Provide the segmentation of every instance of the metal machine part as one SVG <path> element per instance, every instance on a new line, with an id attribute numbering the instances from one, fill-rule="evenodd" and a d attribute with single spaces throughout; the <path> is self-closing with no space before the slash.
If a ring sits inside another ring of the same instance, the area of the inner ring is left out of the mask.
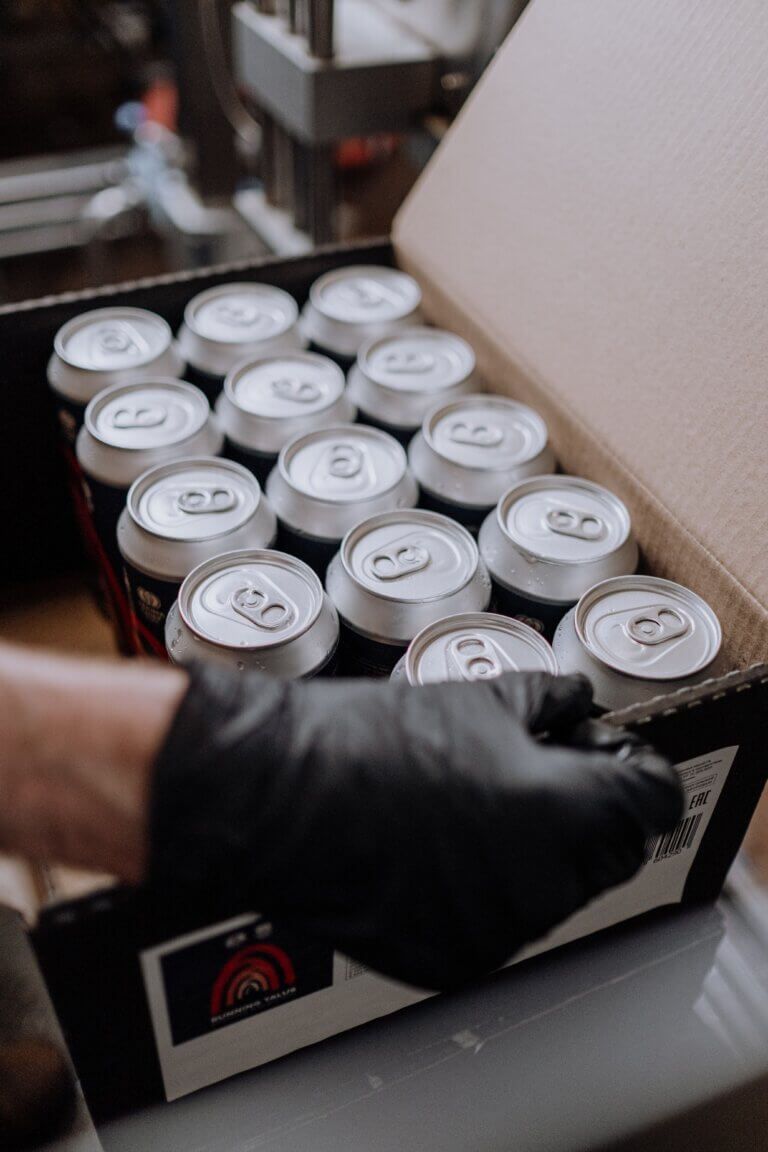
<path id="1" fill-rule="evenodd" d="M 334 237 L 334 187 L 333 146 L 340 140 L 383 132 L 408 132 L 445 99 L 455 102 L 465 96 L 485 63 L 524 7 L 520 0 L 489 0 L 473 4 L 458 4 L 453 0 L 415 0 L 407 5 L 391 0 L 291 0 L 285 5 L 266 0 L 238 0 L 233 9 L 233 55 L 236 78 L 262 113 L 264 131 L 262 158 L 264 201 L 260 206 L 248 197 L 247 218 L 258 229 L 260 217 L 267 222 L 267 232 L 276 232 L 269 209 L 282 211 L 291 226 L 307 233 L 316 244 Z"/>

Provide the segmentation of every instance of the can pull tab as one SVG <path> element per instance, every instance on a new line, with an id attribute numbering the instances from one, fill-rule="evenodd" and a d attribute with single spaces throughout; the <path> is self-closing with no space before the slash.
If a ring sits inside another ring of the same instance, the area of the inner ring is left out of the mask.
<path id="1" fill-rule="evenodd" d="M 271 390 L 276 397 L 300 404 L 308 404 L 319 400 L 321 396 L 321 391 L 317 384 L 310 381 L 303 381 L 294 377 L 281 377 L 272 381 Z"/>
<path id="2" fill-rule="evenodd" d="M 230 598 L 230 604 L 234 611 L 259 629 L 270 632 L 285 630 L 293 621 L 295 614 L 294 609 L 288 604 L 276 597 L 271 596 L 268 592 L 252 584 L 246 584 L 234 590 Z"/>
<path id="3" fill-rule="evenodd" d="M 94 341 L 97 350 L 105 356 L 125 355 L 138 356 L 145 355 L 149 350 L 149 346 L 144 338 L 130 325 L 113 323 L 109 325 L 101 327 L 95 332 Z"/>
<path id="4" fill-rule="evenodd" d="M 396 580 L 422 570 L 428 566 L 431 560 L 430 553 L 426 547 L 416 544 L 407 544 L 376 552 L 368 558 L 367 566 L 371 575 L 381 581 L 389 581 Z"/>
<path id="5" fill-rule="evenodd" d="M 229 511 L 236 506 L 236 493 L 229 487 L 199 486 L 180 493 L 176 501 L 178 509 L 183 513 L 193 515 L 197 514 L 222 513 Z"/>
<path id="6" fill-rule="evenodd" d="M 386 301 L 386 296 L 381 286 L 372 279 L 360 278 L 349 281 L 339 287 L 339 294 L 348 300 L 352 306 L 369 309 L 377 308 Z"/>
<path id="7" fill-rule="evenodd" d="M 253 328 L 262 318 L 262 314 L 259 308 L 253 303 L 230 301 L 220 301 L 216 308 L 216 314 L 222 323 L 232 328 Z"/>
<path id="8" fill-rule="evenodd" d="M 568 536 L 587 541 L 597 541 L 605 535 L 605 522 L 594 513 L 585 513 L 578 510 L 564 506 L 547 510 L 545 521 L 548 528 L 556 534 Z"/>
<path id="9" fill-rule="evenodd" d="M 483 448 L 489 448 L 496 447 L 501 444 L 504 438 L 503 430 L 497 425 L 486 423 L 471 424 L 465 421 L 456 421 L 451 426 L 448 433 L 449 439 L 458 444 L 467 445 Z"/>
<path id="10" fill-rule="evenodd" d="M 433 354 L 422 352 L 399 352 L 393 351 L 386 354 L 384 358 L 384 369 L 391 374 L 416 375 L 427 374 L 434 370 L 437 362 Z"/>
<path id="11" fill-rule="evenodd" d="M 335 477 L 345 479 L 355 477 L 361 472 L 363 465 L 363 457 L 361 452 L 355 445 L 348 443 L 337 443 L 330 448 L 327 467 L 330 474 Z"/>
<path id="12" fill-rule="evenodd" d="M 116 410 L 111 418 L 113 427 L 121 430 L 136 429 L 145 429 L 160 426 L 166 421 L 168 413 L 166 407 L 160 404 L 152 405 L 126 405 Z"/>
<path id="13" fill-rule="evenodd" d="M 446 648 L 446 657 L 449 673 L 455 672 L 461 680 L 468 682 L 497 678 L 505 669 L 493 644 L 486 638 L 476 634 L 466 634 L 452 639 Z"/>
<path id="14" fill-rule="evenodd" d="M 625 625 L 625 630 L 631 639 L 645 646 L 655 646 L 666 643 L 683 635 L 690 630 L 690 622 L 684 614 L 669 606 L 661 604 L 648 606 L 630 618 Z"/>

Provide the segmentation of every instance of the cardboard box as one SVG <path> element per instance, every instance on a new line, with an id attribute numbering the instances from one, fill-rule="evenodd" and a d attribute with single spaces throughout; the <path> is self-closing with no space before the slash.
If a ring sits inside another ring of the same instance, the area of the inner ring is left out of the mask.
<path id="1" fill-rule="evenodd" d="M 764 443 L 768 420 L 768 329 L 763 316 L 768 284 L 762 196 L 768 148 L 764 127 L 768 15 L 756 0 L 733 4 L 614 0 L 535 0 L 499 55 L 403 210 L 395 227 L 396 258 L 422 281 L 429 319 L 463 333 L 475 344 L 489 386 L 526 400 L 544 412 L 563 466 L 616 489 L 629 504 L 649 568 L 693 587 L 712 603 L 723 623 L 731 675 L 613 716 L 641 732 L 679 765 L 689 787 L 690 812 L 677 840 L 654 843 L 639 879 L 596 902 L 538 946 L 547 947 L 664 904 L 710 900 L 718 893 L 764 785 L 768 728 L 768 666 L 747 667 L 768 654 L 768 458 Z M 193 927 L 156 922 L 148 906 L 118 890 L 60 906 L 41 916 L 35 943 L 91 1106 L 98 1117 L 182 1091 L 408 1004 L 419 995 L 350 967 L 343 958 L 314 956 L 296 940 L 285 946 L 303 962 L 306 981 L 291 1000 L 232 1023 L 210 1020 L 201 1030 L 171 1017 L 175 975 L 162 975 L 168 951 L 196 957 L 266 939 L 286 941 L 279 928 L 256 917 L 168 942 Z M 35 523 L 20 519 L 17 502 L 2 494 L 4 512 L 20 526 L 17 572 L 72 554 L 69 535 L 51 536 L 48 460 L 31 441 L 31 430 L 43 427 L 45 365 L 54 331 L 71 315 L 107 300 L 153 308 L 176 325 L 191 294 L 237 275 L 278 284 L 302 300 L 318 273 L 349 262 L 392 260 L 386 245 L 320 252 L 308 259 L 235 266 L 0 310 L 0 341 L 19 402 L 22 489 L 39 496 Z M 53 556 L 40 545 L 59 541 Z"/>

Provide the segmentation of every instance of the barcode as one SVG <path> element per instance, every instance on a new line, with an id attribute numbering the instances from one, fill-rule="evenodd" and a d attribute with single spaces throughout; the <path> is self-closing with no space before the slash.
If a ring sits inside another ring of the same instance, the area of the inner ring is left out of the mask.
<path id="1" fill-rule="evenodd" d="M 698 829 L 702 819 L 703 813 L 698 813 L 682 820 L 673 831 L 653 838 L 647 842 L 644 863 L 657 862 L 674 855 L 692 846 Z"/>

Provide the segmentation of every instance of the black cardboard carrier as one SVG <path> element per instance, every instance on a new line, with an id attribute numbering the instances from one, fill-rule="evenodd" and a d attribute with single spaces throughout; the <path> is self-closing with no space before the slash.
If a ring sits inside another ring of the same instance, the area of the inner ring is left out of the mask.
<path id="1" fill-rule="evenodd" d="M 726 676 L 611 716 L 651 741 L 692 779 L 684 821 L 672 836 L 649 844 L 643 893 L 611 892 L 525 955 L 665 904 L 705 902 L 717 897 L 764 786 L 768 753 L 768 664 L 749 664 L 765 658 L 768 632 L 764 573 L 749 579 L 749 555 L 765 565 L 768 535 L 756 501 L 749 517 L 754 529 L 737 557 L 732 522 L 744 524 L 743 498 L 768 489 L 765 458 L 752 452 L 752 419 L 765 437 L 765 377 L 750 389 L 748 374 L 768 362 L 767 327 L 753 322 L 766 297 L 744 271 L 763 247 L 758 234 L 762 219 L 729 183 L 735 118 L 751 108 L 752 137 L 741 122 L 739 159 L 748 176 L 768 162 L 768 142 L 754 86 L 768 40 L 768 21 L 731 37 L 726 72 L 714 59 L 723 38 L 715 32 L 691 45 L 689 4 L 644 7 L 601 0 L 590 9 L 567 0 L 535 2 L 497 58 L 401 216 L 395 231 L 400 261 L 423 283 L 428 320 L 466 336 L 475 345 L 488 385 L 543 410 L 558 457 L 568 470 L 617 490 L 629 506 L 651 571 L 689 584 L 712 602 L 723 623 L 734 670 Z M 76 538 L 66 508 L 45 371 L 54 332 L 72 315 L 103 303 L 149 307 L 176 328 L 192 295 L 234 277 L 276 284 L 304 303 L 312 280 L 347 263 L 393 263 L 388 244 L 324 250 L 306 258 L 235 265 L 0 309 L 0 333 L 7 397 L 0 509 L 14 543 L 5 578 L 47 582 L 78 563 Z M 92 1110 L 98 1119 L 172 1094 L 155 1043 L 139 953 L 194 926 L 119 889 L 48 909 L 34 933 L 35 944 Z M 690 490 L 702 485 L 717 495 L 723 551 L 717 553 Z M 642 432 L 636 458 L 626 426 L 648 410 L 657 460 L 649 470 Z M 416 994 L 392 1006 L 307 1034 L 308 1043 L 417 999 Z M 719 409 L 717 398 L 738 345 L 744 354 L 738 376 Z M 738 454 L 733 422 L 745 427 L 753 476 Z M 308 956 L 306 981 L 324 980 L 328 957 Z M 298 958 L 313 950 L 273 925 L 275 933 Z M 680 436 L 680 398 L 663 401 L 684 386 L 691 418 Z M 682 186 L 681 157 L 693 168 L 693 183 Z M 696 188 L 695 212 L 684 202 L 687 188 Z M 720 440 L 707 423 L 721 411 Z M 654 880 L 677 869 L 671 887 Z M 735 572 L 728 569 L 727 547 L 739 561 Z M 721 18 L 710 3 L 708 19 L 711 27 Z M 667 145 L 684 134 L 686 149 Z M 650 349 L 638 367 L 638 346 Z"/>

